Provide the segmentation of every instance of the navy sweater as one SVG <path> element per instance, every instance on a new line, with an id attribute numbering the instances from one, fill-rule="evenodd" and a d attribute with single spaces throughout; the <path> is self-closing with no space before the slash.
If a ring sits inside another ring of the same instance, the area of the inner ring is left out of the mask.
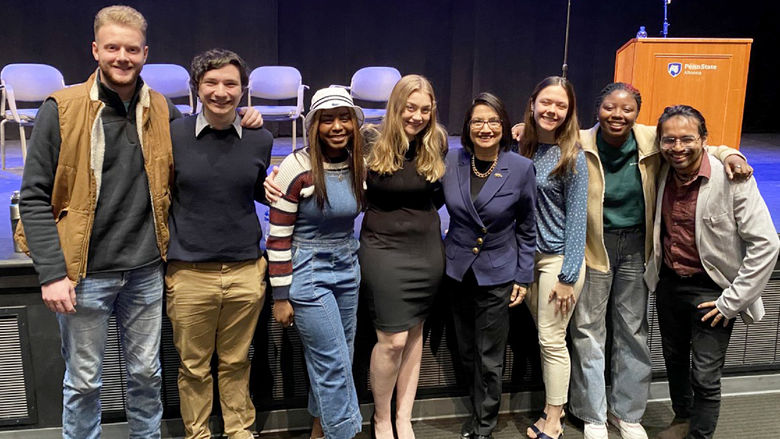
<path id="1" fill-rule="evenodd" d="M 215 130 L 207 126 L 196 139 L 195 132 L 196 116 L 190 116 L 171 122 L 171 128 L 174 162 L 174 178 L 169 223 L 171 236 L 167 259 L 194 262 L 217 261 L 240 261 L 260 258 L 260 244 L 262 233 L 256 213 L 254 201 L 266 202 L 263 184 L 270 161 L 273 137 L 269 131 L 262 129 L 255 130 L 244 128 L 240 139 L 233 126 L 226 130 Z"/>

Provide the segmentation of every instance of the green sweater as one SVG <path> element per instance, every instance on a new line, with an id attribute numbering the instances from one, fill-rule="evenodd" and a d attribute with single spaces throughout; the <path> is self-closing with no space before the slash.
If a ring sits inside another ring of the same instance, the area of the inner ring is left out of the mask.
<path id="1" fill-rule="evenodd" d="M 640 226 L 644 224 L 644 200 L 641 177 L 638 165 L 639 158 L 637 148 L 637 143 L 633 133 L 629 132 L 629 137 L 620 148 L 609 145 L 602 137 L 600 131 L 597 135 L 597 144 L 599 156 L 603 167 L 605 184 L 603 209 L 604 225 L 605 230 Z"/>

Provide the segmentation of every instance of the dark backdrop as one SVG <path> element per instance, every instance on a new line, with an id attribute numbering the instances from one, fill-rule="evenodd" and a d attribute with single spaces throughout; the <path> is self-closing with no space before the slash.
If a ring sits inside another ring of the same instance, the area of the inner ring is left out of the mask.
<path id="1" fill-rule="evenodd" d="M 149 63 L 169 62 L 189 66 L 190 58 L 199 51 L 219 46 L 238 51 L 252 67 L 277 64 L 296 66 L 311 89 L 306 94 L 306 106 L 313 90 L 335 83 L 347 85 L 354 70 L 366 65 L 388 65 L 397 67 L 402 73 L 421 73 L 432 81 L 438 97 L 440 117 L 452 134 L 458 134 L 470 99 L 479 91 L 493 91 L 506 101 L 512 121 L 519 121 L 533 85 L 547 75 L 559 74 L 562 63 L 566 0 L 507 1 L 435 0 L 244 1 L 157 1 L 128 1 L 145 15 L 148 21 Z M 675 0 L 670 6 L 671 37 L 754 37 L 743 128 L 749 132 L 779 132 L 778 120 L 780 90 L 775 79 L 778 69 L 777 29 L 780 7 L 775 1 L 739 2 L 720 0 Z M 0 26 L 0 65 L 16 62 L 39 62 L 52 64 L 62 71 L 67 83 L 82 82 L 95 67 L 90 51 L 93 15 L 110 1 L 20 1 L 2 8 L 4 17 Z M 663 15 L 662 0 L 618 1 L 573 0 L 568 75 L 577 88 L 580 121 L 584 127 L 593 123 L 593 101 L 600 89 L 613 78 L 615 51 L 645 24 L 651 37 L 659 34 Z"/>

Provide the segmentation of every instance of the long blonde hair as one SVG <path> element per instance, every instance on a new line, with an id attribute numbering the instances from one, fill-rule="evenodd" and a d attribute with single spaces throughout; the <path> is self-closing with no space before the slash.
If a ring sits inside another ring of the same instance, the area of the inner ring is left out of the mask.
<path id="1" fill-rule="evenodd" d="M 561 153 L 559 161 L 549 174 L 553 176 L 563 177 L 570 172 L 576 172 L 575 167 L 578 153 L 581 148 L 578 142 L 579 138 L 579 126 L 576 111 L 576 99 L 573 85 L 567 79 L 556 76 L 550 76 L 541 81 L 535 88 L 530 96 L 524 119 L 525 125 L 523 136 L 520 147 L 520 152 L 524 157 L 532 158 L 538 148 L 539 139 L 538 130 L 533 114 L 534 102 L 542 90 L 550 86 L 561 86 L 566 92 L 569 102 L 568 111 L 563 123 L 554 132 L 555 140 L 559 147 Z"/>
<path id="2" fill-rule="evenodd" d="M 447 137 L 446 132 L 437 122 L 436 101 L 432 86 L 427 79 L 419 75 L 406 75 L 396 84 L 391 93 L 387 106 L 387 111 L 380 128 L 380 133 L 375 143 L 370 149 L 367 159 L 367 165 L 370 170 L 382 174 L 392 174 L 403 166 L 404 157 L 409 147 L 409 140 L 406 135 L 402 118 L 409 96 L 416 91 L 426 94 L 430 97 L 432 103 L 431 116 L 428 124 L 416 137 L 418 148 L 415 161 L 415 165 L 417 172 L 430 182 L 438 181 L 444 174 L 445 166 L 443 159 L 447 148 Z"/>

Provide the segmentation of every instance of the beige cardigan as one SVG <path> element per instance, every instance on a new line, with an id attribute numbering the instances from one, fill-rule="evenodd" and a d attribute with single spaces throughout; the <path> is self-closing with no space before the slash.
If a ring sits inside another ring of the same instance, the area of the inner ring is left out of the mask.
<path id="1" fill-rule="evenodd" d="M 589 176 L 587 225 L 585 257 L 588 268 L 604 272 L 609 271 L 609 261 L 603 239 L 603 219 L 604 177 L 603 168 L 599 158 L 596 140 L 599 125 L 598 123 L 589 130 L 580 130 L 580 141 L 586 157 Z M 655 215 L 657 178 L 663 160 L 658 149 L 655 144 L 656 132 L 656 127 L 639 124 L 635 124 L 632 130 L 636 140 L 639 158 L 638 164 L 642 182 L 645 204 L 645 261 L 649 260 L 652 251 L 653 219 Z M 723 162 L 729 155 L 736 154 L 744 158 L 737 150 L 724 146 L 714 147 L 710 146 L 708 150 Z"/>

